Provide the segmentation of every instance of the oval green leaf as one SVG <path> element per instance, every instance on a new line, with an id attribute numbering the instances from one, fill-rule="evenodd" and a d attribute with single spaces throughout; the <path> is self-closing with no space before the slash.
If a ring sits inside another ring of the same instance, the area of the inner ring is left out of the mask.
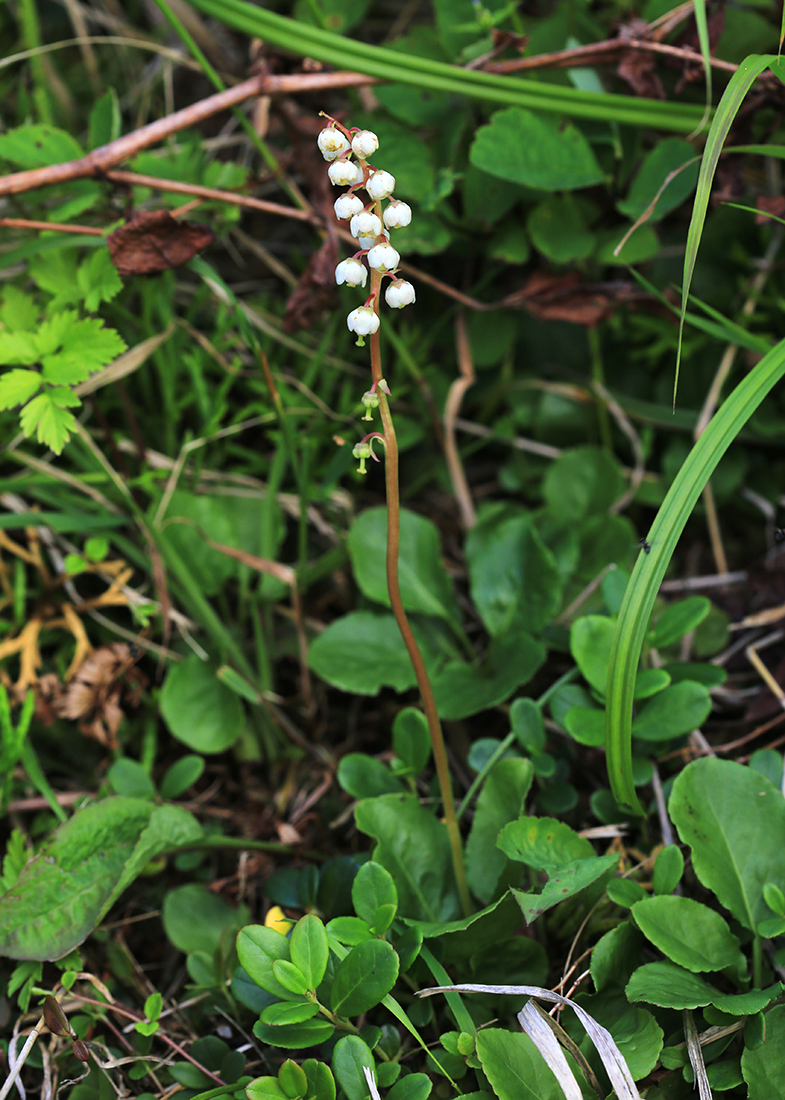
<path id="1" fill-rule="evenodd" d="M 395 984 L 399 970 L 398 957 L 391 945 L 385 941 L 373 939 L 356 945 L 337 968 L 331 989 L 331 1007 L 336 1014 L 344 1018 L 360 1015 L 376 1005 L 388 994 Z"/>

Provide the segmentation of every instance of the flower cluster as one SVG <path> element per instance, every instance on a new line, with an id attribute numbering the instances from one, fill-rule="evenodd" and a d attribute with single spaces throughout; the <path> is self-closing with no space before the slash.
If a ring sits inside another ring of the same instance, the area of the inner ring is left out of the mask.
<path id="1" fill-rule="evenodd" d="M 336 283 L 365 287 L 368 273 L 363 258 L 372 272 L 371 293 L 364 305 L 351 311 L 347 319 L 348 329 L 357 334 L 359 346 L 363 344 L 365 336 L 376 334 L 380 325 L 377 290 L 384 274 L 391 280 L 385 291 L 385 300 L 390 307 L 399 309 L 415 301 L 415 290 L 411 283 L 395 275 L 401 257 L 389 240 L 389 230 L 410 225 L 411 209 L 405 202 L 392 198 L 396 180 L 390 172 L 375 168 L 367 162 L 380 146 L 377 136 L 369 130 L 346 130 L 333 121 L 317 137 L 318 146 L 329 166 L 328 175 L 333 185 L 349 187 L 334 203 L 335 215 L 341 220 L 348 220 L 351 232 L 359 244 L 358 253 L 336 265 Z M 357 191 L 365 191 L 369 201 L 364 203 Z"/>

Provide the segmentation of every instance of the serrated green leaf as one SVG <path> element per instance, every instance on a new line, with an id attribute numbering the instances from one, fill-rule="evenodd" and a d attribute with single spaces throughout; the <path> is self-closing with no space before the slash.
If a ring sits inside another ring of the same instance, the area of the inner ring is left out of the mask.
<path id="1" fill-rule="evenodd" d="M 62 345 L 67 333 L 72 326 L 78 322 L 78 313 L 74 310 L 67 310 L 51 314 L 39 325 L 34 335 L 35 342 L 39 357 L 55 353 Z"/>
<path id="2" fill-rule="evenodd" d="M 77 141 L 67 132 L 48 125 L 26 125 L 8 131 L 0 136 L 0 158 L 8 161 L 20 169 L 30 169 L 48 166 L 62 162 L 77 159 L 83 156 L 83 150 Z"/>
<path id="3" fill-rule="evenodd" d="M 39 358 L 39 353 L 34 333 L 14 331 L 0 332 L 0 363 L 10 365 L 31 365 L 37 362 Z"/>
<path id="4" fill-rule="evenodd" d="M 24 404 L 29 401 L 41 386 L 42 379 L 40 374 L 36 371 L 16 369 L 5 373 L 0 379 L 0 409 L 8 409 Z"/>
<path id="5" fill-rule="evenodd" d="M 65 444 L 77 427 L 76 419 L 71 413 L 55 404 L 47 392 L 34 398 L 23 408 L 20 418 L 20 424 L 23 432 L 29 438 L 35 431 L 38 442 L 48 446 L 55 454 L 60 454 Z"/>
<path id="6" fill-rule="evenodd" d="M 123 284 L 107 248 L 94 251 L 79 267 L 77 273 L 77 281 L 84 300 L 84 308 L 89 312 L 95 312 L 101 303 L 110 301 L 122 290 Z"/>
<path id="7" fill-rule="evenodd" d="M 13 284 L 9 284 L 4 288 L 0 310 L 0 322 L 8 330 L 18 332 L 27 332 L 33 329 L 38 322 L 39 308 L 33 297 Z"/>
<path id="8" fill-rule="evenodd" d="M 126 344 L 116 331 L 103 328 L 103 321 L 96 319 L 83 319 L 72 324 L 63 335 L 61 348 L 52 354 L 41 356 L 45 377 L 52 383 L 75 384 L 82 381 L 126 350 Z"/>

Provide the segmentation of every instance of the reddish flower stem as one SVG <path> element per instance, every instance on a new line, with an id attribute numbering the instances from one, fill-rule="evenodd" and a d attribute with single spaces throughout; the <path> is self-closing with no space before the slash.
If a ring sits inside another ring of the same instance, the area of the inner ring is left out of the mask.
<path id="1" fill-rule="evenodd" d="M 388 400 L 383 387 L 378 384 L 383 380 L 378 329 L 370 338 L 371 362 L 374 387 L 380 398 L 379 409 L 384 430 L 387 515 L 386 577 L 391 608 L 412 664 L 423 702 L 444 809 L 444 818 L 448 833 L 456 882 L 464 916 L 472 915 L 472 905 L 467 882 L 460 834 L 455 808 L 451 779 L 443 734 L 432 688 L 421 652 L 415 638 L 401 598 L 399 580 L 400 510 L 397 439 Z M 382 275 L 374 270 L 371 274 L 371 296 L 374 308 L 378 311 Z"/>

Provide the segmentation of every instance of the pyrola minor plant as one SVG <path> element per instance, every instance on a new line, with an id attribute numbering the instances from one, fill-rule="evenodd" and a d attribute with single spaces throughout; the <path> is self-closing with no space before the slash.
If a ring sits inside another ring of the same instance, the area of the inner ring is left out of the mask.
<path id="1" fill-rule="evenodd" d="M 372 131 L 346 127 L 326 115 L 330 124 L 318 134 L 318 146 L 329 166 L 328 175 L 333 185 L 349 188 L 333 204 L 337 218 L 349 222 L 351 233 L 360 247 L 355 254 L 336 265 L 336 283 L 365 288 L 370 273 L 369 293 L 364 304 L 352 309 L 347 318 L 348 329 L 357 335 L 357 346 L 364 346 L 366 336 L 370 341 L 372 385 L 362 398 L 366 421 L 373 420 L 372 411 L 378 408 L 383 432 L 369 432 L 352 450 L 359 463 L 359 473 L 366 474 L 366 459 L 379 460 L 372 450 L 375 439 L 384 445 L 387 510 L 386 576 L 391 607 L 413 666 L 423 701 L 444 805 L 444 815 L 450 841 L 456 881 L 466 917 L 472 911 L 464 867 L 462 849 L 442 732 L 431 684 L 401 599 L 398 575 L 400 524 L 397 442 L 389 402 L 390 392 L 382 372 L 380 344 L 380 295 L 384 277 L 389 279 L 384 295 L 387 305 L 397 310 L 416 301 L 413 284 L 396 275 L 401 256 L 390 242 L 390 231 L 411 223 L 411 207 L 392 197 L 396 180 L 390 172 L 370 165 L 369 158 L 379 149 L 379 140 Z"/>

